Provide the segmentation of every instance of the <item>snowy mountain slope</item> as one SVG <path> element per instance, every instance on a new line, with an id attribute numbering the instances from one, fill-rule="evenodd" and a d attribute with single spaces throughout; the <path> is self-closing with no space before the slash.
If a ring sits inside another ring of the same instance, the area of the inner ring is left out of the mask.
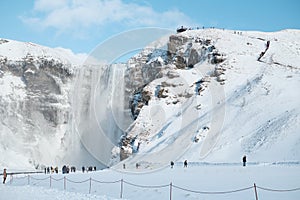
<path id="1" fill-rule="evenodd" d="M 1 154 L 0 167 L 21 168 L 34 166 L 72 164 L 79 166 L 101 162 L 108 166 L 109 157 L 113 157 L 112 163 L 118 163 L 120 159 L 126 159 L 114 167 L 120 169 L 125 162 L 128 170 L 135 168 L 135 163 L 140 163 L 143 169 L 157 169 L 169 164 L 170 160 L 179 161 L 186 159 L 197 162 L 239 162 L 243 154 L 247 154 L 250 161 L 267 162 L 289 160 L 300 161 L 300 135 L 298 134 L 300 117 L 299 99 L 300 65 L 300 32 L 296 30 L 286 30 L 274 33 L 246 32 L 228 30 L 206 29 L 204 30 L 190 30 L 155 42 L 129 61 L 126 65 L 122 64 L 100 66 L 88 63 L 80 64 L 82 58 L 66 50 L 43 47 L 35 44 L 18 42 L 4 39 L 0 40 L 0 119 L 0 150 Z M 122 130 L 126 133 L 119 141 Z M 121 146 L 115 146 L 120 142 Z"/>
<path id="2" fill-rule="evenodd" d="M 141 163 L 142 168 L 155 169 L 169 164 L 170 160 L 180 160 L 220 162 L 239 162 L 243 154 L 248 155 L 251 161 L 300 160 L 300 137 L 299 133 L 300 123 L 300 94 L 299 90 L 300 78 L 300 32 L 296 30 L 286 30 L 274 33 L 246 32 L 227 30 L 208 29 L 187 31 L 170 37 L 168 44 L 169 56 L 157 55 L 157 59 L 163 59 L 163 77 L 154 80 L 142 89 L 150 95 L 150 100 L 141 109 L 133 125 L 129 129 L 121 151 L 130 155 L 131 149 L 135 153 L 123 162 L 134 168 L 136 163 Z M 167 75 L 176 73 L 176 77 Z M 263 52 L 263 56 L 259 59 Z"/>

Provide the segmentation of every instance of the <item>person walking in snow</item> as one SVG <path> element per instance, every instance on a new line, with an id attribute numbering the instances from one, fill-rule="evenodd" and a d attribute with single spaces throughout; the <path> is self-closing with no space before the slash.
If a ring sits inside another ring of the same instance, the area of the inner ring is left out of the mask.
<path id="1" fill-rule="evenodd" d="M 243 163 L 244 168 L 246 165 L 247 159 L 245 154 L 242 159 Z"/>
<path id="2" fill-rule="evenodd" d="M 3 183 L 4 185 L 7 177 L 7 173 L 5 168 L 4 167 L 3 176 Z"/>
<path id="3" fill-rule="evenodd" d="M 186 159 L 184 162 L 184 168 L 187 168 L 188 163 Z"/>
<path id="4" fill-rule="evenodd" d="M 170 164 L 171 166 L 172 169 L 174 165 L 174 162 L 172 160 Z"/>

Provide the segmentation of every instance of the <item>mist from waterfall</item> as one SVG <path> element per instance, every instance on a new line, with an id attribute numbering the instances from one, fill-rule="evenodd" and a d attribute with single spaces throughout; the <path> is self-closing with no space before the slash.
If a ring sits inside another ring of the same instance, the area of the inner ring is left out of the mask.
<path id="1" fill-rule="evenodd" d="M 72 111 L 71 129 L 69 137 L 69 142 L 70 146 L 66 149 L 72 154 L 67 154 L 68 160 L 70 160 L 78 165 L 88 164 L 109 166 L 112 148 L 118 145 L 120 137 L 130 124 L 132 121 L 128 107 L 128 103 L 125 102 L 125 93 L 124 74 L 126 66 L 125 64 L 116 64 L 112 65 L 104 65 L 100 66 L 92 65 L 88 65 L 81 68 L 77 71 L 72 95 L 71 99 Z"/>

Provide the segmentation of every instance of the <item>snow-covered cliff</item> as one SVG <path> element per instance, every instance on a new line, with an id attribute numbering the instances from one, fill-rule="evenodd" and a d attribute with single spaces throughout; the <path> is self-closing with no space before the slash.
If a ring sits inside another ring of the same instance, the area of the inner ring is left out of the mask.
<path id="1" fill-rule="evenodd" d="M 139 89 L 132 107 L 133 114 L 136 119 L 128 129 L 122 143 L 121 152 L 121 159 L 128 158 L 122 162 L 133 168 L 137 162 L 145 168 L 152 169 L 168 165 L 171 160 L 180 160 L 222 162 L 238 162 L 244 154 L 248 155 L 252 161 L 265 162 L 280 160 L 300 160 L 300 137 L 299 133 L 300 123 L 300 93 L 298 88 L 300 83 L 300 32 L 296 30 L 285 30 L 273 33 L 247 32 L 229 30 L 207 29 L 205 30 L 191 30 L 178 34 L 170 36 L 167 42 L 167 51 L 160 54 L 149 54 L 140 59 L 145 65 L 159 63 L 160 72 L 156 78 Z"/>
<path id="2" fill-rule="evenodd" d="M 50 164 L 59 161 L 63 156 L 63 150 L 62 145 L 64 136 L 67 132 L 71 106 L 69 100 L 70 87 L 75 68 L 80 64 L 80 60 L 70 51 L 59 49 L 53 49 L 30 43 L 26 43 L 9 40 L 1 39 L 0 44 L 0 119 L 1 117 L 0 128 L 1 141 L 0 150 L 2 155 L 0 165 L 11 167 L 20 167 L 37 166 L 40 164 Z"/>

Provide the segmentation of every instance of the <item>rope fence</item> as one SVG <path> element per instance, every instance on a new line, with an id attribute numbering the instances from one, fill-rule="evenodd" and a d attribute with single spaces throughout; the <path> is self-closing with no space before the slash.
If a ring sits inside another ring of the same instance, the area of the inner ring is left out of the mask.
<path id="1" fill-rule="evenodd" d="M 254 186 L 249 187 L 235 190 L 225 191 L 216 191 L 212 192 L 204 191 L 198 191 L 187 189 L 174 185 L 173 186 L 174 188 L 189 192 L 201 194 L 207 194 L 211 195 L 216 194 L 216 195 L 227 194 L 239 192 L 248 190 L 253 189 Z"/>
<path id="2" fill-rule="evenodd" d="M 259 189 L 271 192 L 289 192 L 300 191 L 300 188 L 288 189 L 273 189 L 262 187 L 257 186 L 258 189 L 259 187 Z"/>
<path id="3" fill-rule="evenodd" d="M 147 185 L 149 186 L 144 185 L 140 185 L 132 183 L 126 181 L 122 181 L 125 183 L 129 185 L 141 188 L 162 188 L 169 187 L 169 184 L 165 185 Z"/>
<path id="4" fill-rule="evenodd" d="M 171 182 L 170 184 L 158 185 L 143 185 L 130 182 L 122 179 L 114 181 L 103 181 L 91 178 L 85 180 L 79 181 L 70 179 L 65 176 L 57 179 L 51 176 L 43 178 L 37 178 L 29 175 L 20 177 L 13 177 L 11 174 L 10 185 L 16 180 L 27 179 L 27 185 L 38 185 L 31 182 L 36 181 L 44 181 L 49 179 L 49 185 L 51 189 L 53 180 L 57 182 L 63 180 L 63 187 L 65 191 L 67 188 L 67 183 L 80 184 L 89 182 L 89 186 L 88 193 L 91 194 L 93 182 L 103 184 L 114 184 L 119 183 L 120 189 L 120 198 L 123 198 L 124 192 L 124 185 L 127 185 L 139 188 L 157 189 L 160 188 L 169 188 L 169 200 L 172 200 L 173 189 L 181 190 L 182 191 L 196 194 L 207 195 L 222 195 L 236 193 L 245 191 L 250 190 L 254 190 L 256 200 L 258 200 L 258 191 L 257 189 L 270 192 L 291 192 L 300 191 L 300 187 L 296 188 L 288 189 L 274 189 L 265 187 L 257 186 L 254 182 L 254 185 L 249 187 L 241 188 L 233 190 L 221 191 L 206 191 L 194 190 L 175 185 Z"/>

